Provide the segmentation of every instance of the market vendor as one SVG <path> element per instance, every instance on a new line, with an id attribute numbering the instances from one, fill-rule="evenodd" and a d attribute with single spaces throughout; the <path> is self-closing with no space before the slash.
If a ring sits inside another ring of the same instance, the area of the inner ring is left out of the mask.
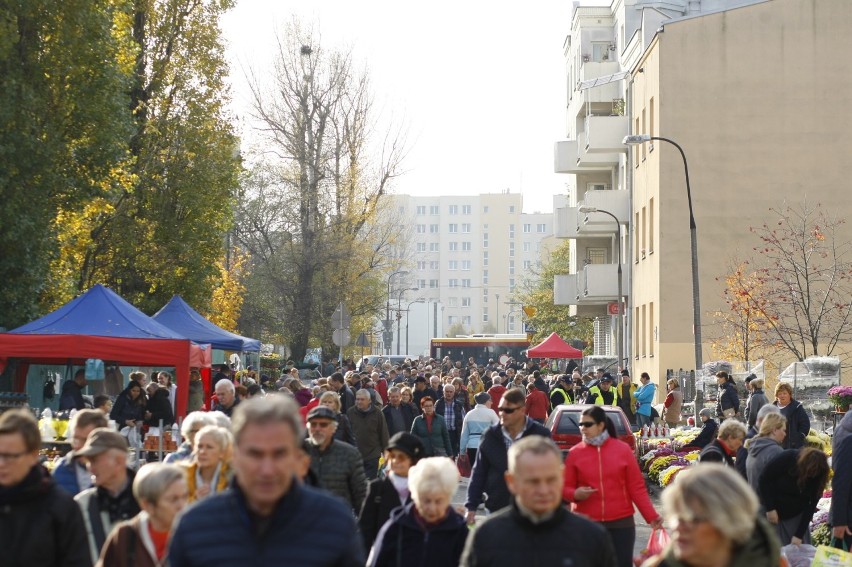
<path id="1" fill-rule="evenodd" d="M 87 382 L 85 374 L 85 370 L 81 368 L 75 374 L 73 380 L 68 381 L 63 384 L 59 405 L 59 411 L 70 410 L 74 409 L 81 410 L 85 408 L 85 402 L 81 391 L 87 386 Z"/>
<path id="2" fill-rule="evenodd" d="M 691 447 L 703 448 L 712 442 L 717 436 L 718 428 L 718 424 L 713 418 L 713 410 L 710 408 L 703 408 L 699 413 L 699 417 L 703 423 L 702 429 L 697 437 L 688 445 Z"/>

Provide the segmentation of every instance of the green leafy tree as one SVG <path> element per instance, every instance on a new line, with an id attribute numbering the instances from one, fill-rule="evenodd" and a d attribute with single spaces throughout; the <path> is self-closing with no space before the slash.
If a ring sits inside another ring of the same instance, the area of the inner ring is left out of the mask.
<path id="1" fill-rule="evenodd" d="M 513 297 L 513 301 L 535 308 L 535 315 L 525 320 L 536 329 L 531 342 L 535 344 L 542 341 L 555 331 L 565 340 L 577 339 L 586 341 L 589 346 L 587 350 L 591 353 L 591 346 L 593 342 L 593 320 L 586 318 L 572 317 L 569 311 L 570 307 L 566 305 L 554 305 L 553 289 L 555 275 L 567 273 L 569 268 L 570 250 L 570 242 L 566 240 L 554 248 L 547 262 L 538 270 L 532 269 L 528 277 L 524 278 L 519 292 Z"/>
<path id="2" fill-rule="evenodd" d="M 0 204 L 0 268 L 5 278 L 0 290 L 0 326 L 15 327 L 30 320 L 41 312 L 40 301 L 50 305 L 55 274 L 49 267 L 62 248 L 56 235 L 67 228 L 62 212 L 77 214 L 89 200 L 111 193 L 121 181 L 115 173 L 115 165 L 127 159 L 127 146 L 132 126 L 129 108 L 128 26 L 122 26 L 125 14 L 111 0 L 29 0 L 0 3 Z"/>

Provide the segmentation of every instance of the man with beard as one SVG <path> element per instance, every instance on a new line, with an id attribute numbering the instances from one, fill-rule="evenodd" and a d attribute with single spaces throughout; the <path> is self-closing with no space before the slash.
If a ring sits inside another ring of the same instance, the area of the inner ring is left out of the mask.
<path id="1" fill-rule="evenodd" d="M 344 500 L 356 514 L 360 511 L 366 492 L 366 480 L 360 452 L 353 446 L 333 438 L 338 425 L 334 411 L 320 404 L 309 411 L 307 419 L 309 438 L 309 447 L 308 452 L 311 460 L 310 467 L 319 482 L 319 486 Z"/>

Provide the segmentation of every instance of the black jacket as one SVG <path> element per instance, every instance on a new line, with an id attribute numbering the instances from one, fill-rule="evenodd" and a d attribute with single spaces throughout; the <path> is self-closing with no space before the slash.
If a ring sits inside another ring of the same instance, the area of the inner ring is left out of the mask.
<path id="1" fill-rule="evenodd" d="M 365 545 L 365 549 L 371 548 L 381 528 L 390 517 L 392 511 L 402 505 L 399 495 L 390 478 L 371 480 L 367 487 L 367 493 L 360 511 L 358 522 Z"/>
<path id="2" fill-rule="evenodd" d="M 830 525 L 837 526 L 852 526 L 852 435 L 848 435 L 832 453 L 832 468 L 834 473 L 831 481 L 832 493 L 832 499 L 830 513 Z"/>
<path id="3" fill-rule="evenodd" d="M 110 419 L 115 420 L 119 428 L 125 427 L 128 420 L 135 420 L 139 423 L 143 422 L 145 409 L 145 401 L 144 396 L 140 393 L 139 401 L 134 403 L 130 396 L 128 389 L 125 389 L 116 399 L 113 407 L 110 413 Z"/>
<path id="4" fill-rule="evenodd" d="M 168 389 L 163 388 L 158 388 L 153 395 L 148 401 L 146 409 L 152 416 L 143 422 L 151 427 L 160 427 L 159 421 L 162 419 L 163 423 L 163 427 L 169 426 L 174 423 L 174 414 L 172 410 Z"/>
<path id="5" fill-rule="evenodd" d="M 697 437 L 688 445 L 696 447 L 703 448 L 716 439 L 719 425 L 714 419 L 708 418 Z"/>
<path id="6" fill-rule="evenodd" d="M 413 501 L 394 511 L 391 518 L 382 528 L 370 553 L 368 563 L 369 567 L 448 566 L 458 565 L 469 531 L 464 518 L 451 508 L 446 518 L 426 531 L 415 516 L 415 509 Z"/>
<path id="7" fill-rule="evenodd" d="M 601 525 L 572 513 L 560 506 L 552 518 L 535 525 L 518 510 L 514 501 L 511 506 L 492 515 L 473 531 L 468 539 L 459 567 L 499 567 L 569 565 L 576 567 L 616 567 L 616 557 L 610 537 Z"/>
<path id="8" fill-rule="evenodd" d="M 797 449 L 805 446 L 805 439 L 810 430 L 810 420 L 802 404 L 794 399 L 789 404 L 780 410 L 787 420 L 787 426 L 786 435 L 781 445 L 785 449 Z M 776 401 L 773 405 L 778 405 Z"/>
<path id="9" fill-rule="evenodd" d="M 382 410 L 384 416 L 388 427 L 389 436 L 392 436 L 396 433 L 401 431 L 406 432 L 410 432 L 414 419 L 420 413 L 415 413 L 414 407 L 410 404 L 400 403 L 399 407 L 404 425 L 404 429 L 394 429 L 392 426 L 392 419 L 391 414 L 392 410 L 390 405 L 386 405 Z"/>
<path id="10" fill-rule="evenodd" d="M 56 485 L 48 472 L 40 466 L 35 466 L 19 485 L 12 487 L 0 487 L 0 548 L 2 552 L 1 564 L 7 567 L 28 567 L 32 566 L 47 567 L 90 567 L 91 561 L 81 510 L 70 495 Z"/>
<path id="11" fill-rule="evenodd" d="M 476 510 L 482 500 L 482 494 L 486 493 L 486 508 L 492 512 L 502 509 L 510 504 L 510 495 L 503 475 L 508 469 L 508 451 L 503 436 L 502 425 L 498 423 L 485 431 L 481 438 L 480 444 L 471 474 L 465 507 L 469 510 Z M 550 431 L 542 425 L 527 418 L 522 437 L 526 437 L 530 435 L 538 435 L 550 437 Z"/>
<path id="12" fill-rule="evenodd" d="M 720 390 L 717 398 L 716 407 L 716 417 L 722 417 L 725 410 L 734 409 L 738 414 L 740 410 L 739 407 L 740 404 L 738 395 L 735 384 L 731 381 L 726 381 L 721 384 L 719 388 Z"/>
<path id="13" fill-rule="evenodd" d="M 335 439 L 357 447 L 356 439 L 347 415 L 338 412 L 337 419 L 338 426 L 334 435 Z"/>
<path id="14" fill-rule="evenodd" d="M 59 411 L 75 409 L 80 410 L 85 409 L 85 403 L 82 394 L 82 389 L 73 379 L 63 384 L 60 398 L 59 407 Z"/>
<path id="15" fill-rule="evenodd" d="M 703 448 L 699 456 L 699 463 L 713 462 L 722 464 L 733 468 L 735 466 L 732 458 L 725 450 L 725 449 L 717 438 Z"/>
<path id="16" fill-rule="evenodd" d="M 813 517 L 824 488 L 816 479 L 810 479 L 805 485 L 803 490 L 799 489 L 796 471 L 796 461 L 798 454 L 798 450 L 785 450 L 769 462 L 760 477 L 759 483 L 761 499 L 767 511 L 776 510 L 780 520 L 787 520 L 800 515 L 800 521 L 795 531 L 795 536 L 802 539 L 810 521 Z"/>
<path id="17" fill-rule="evenodd" d="M 464 407 L 462 401 L 453 399 L 452 408 L 454 415 L 453 431 L 456 431 L 460 433 L 463 425 L 464 413 Z M 442 416 L 445 416 L 447 409 L 447 402 L 445 398 L 441 397 L 435 404 L 435 413 Z"/>

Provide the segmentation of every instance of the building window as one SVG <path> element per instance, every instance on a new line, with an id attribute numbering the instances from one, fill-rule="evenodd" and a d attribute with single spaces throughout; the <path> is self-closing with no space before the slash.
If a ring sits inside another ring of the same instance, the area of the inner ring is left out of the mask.
<path id="1" fill-rule="evenodd" d="M 482 283 L 485 285 L 489 284 L 488 283 L 488 270 L 484 270 L 482 274 Z"/>
<path id="2" fill-rule="evenodd" d="M 513 291 L 515 287 L 515 280 L 514 278 L 510 278 L 509 281 L 509 285 L 510 291 Z"/>
<path id="3" fill-rule="evenodd" d="M 453 223 L 454 224 L 449 224 L 449 233 L 457 233 L 458 231 L 458 225 Z"/>
<path id="4" fill-rule="evenodd" d="M 489 212 L 489 208 L 487 205 L 483 207 L 483 213 L 486 214 Z"/>
<path id="5" fill-rule="evenodd" d="M 434 242 L 429 244 L 429 248 L 430 252 L 439 252 L 439 243 L 434 243 Z"/>
<path id="6" fill-rule="evenodd" d="M 530 252 L 531 250 L 531 243 L 529 242 L 524 242 L 523 245 L 523 251 L 526 252 Z"/>
<path id="7" fill-rule="evenodd" d="M 417 270 L 426 270 L 426 261 L 418 261 L 417 264 Z"/>
<path id="8" fill-rule="evenodd" d="M 462 279 L 462 287 L 465 288 L 470 288 L 471 286 L 471 279 Z"/>
<path id="9" fill-rule="evenodd" d="M 452 278 L 449 280 L 448 286 L 451 288 L 455 288 L 458 287 L 458 279 Z"/>
<path id="10" fill-rule="evenodd" d="M 429 287 L 432 289 L 434 289 L 438 288 L 438 280 L 436 279 L 430 279 L 429 282 Z"/>
<path id="11" fill-rule="evenodd" d="M 483 307 L 482 314 L 482 318 L 483 322 L 488 322 L 488 309 L 487 307 Z"/>
<path id="12" fill-rule="evenodd" d="M 463 223 L 462 226 L 462 233 L 467 233 L 467 234 L 471 233 L 471 229 L 472 225 L 469 223 Z"/>
<path id="13" fill-rule="evenodd" d="M 426 287 L 426 280 L 424 279 L 419 279 L 418 282 L 418 288 L 421 289 L 425 289 Z"/>
<path id="14" fill-rule="evenodd" d="M 426 243 L 420 242 L 418 242 L 416 246 L 417 252 L 426 252 Z"/>
<path id="15" fill-rule="evenodd" d="M 457 270 L 458 268 L 458 261 L 454 260 L 450 260 L 448 263 L 448 269 L 451 270 Z"/>
<path id="16" fill-rule="evenodd" d="M 430 261 L 430 269 L 435 270 L 439 269 L 439 262 L 437 261 Z"/>
<path id="17" fill-rule="evenodd" d="M 449 205 L 448 210 L 449 208 L 449 214 L 452 215 L 457 215 L 458 213 L 458 205 Z"/>
<path id="18" fill-rule="evenodd" d="M 458 298 L 456 297 L 449 297 L 448 300 L 448 307 L 453 308 L 459 307 L 458 306 Z"/>
<path id="19" fill-rule="evenodd" d="M 515 244 L 514 242 L 510 242 L 509 245 L 509 255 L 510 257 L 514 257 L 515 253 Z"/>
<path id="20" fill-rule="evenodd" d="M 528 270 L 531 269 L 531 261 L 527 260 L 524 260 L 523 263 L 523 268 L 524 270 Z"/>
<path id="21" fill-rule="evenodd" d="M 426 206 L 425 206 L 420 205 L 416 207 L 416 214 L 419 215 L 425 215 L 426 213 Z"/>
<path id="22" fill-rule="evenodd" d="M 649 215 L 648 216 L 648 253 L 653 255 L 654 249 L 654 233 L 655 229 L 654 224 L 654 199 L 650 197 L 648 208 Z"/>
<path id="23" fill-rule="evenodd" d="M 531 233 L 531 224 L 527 223 L 526 223 L 524 224 L 523 225 L 523 232 L 526 233 Z"/>
<path id="24" fill-rule="evenodd" d="M 541 223 L 536 225 L 537 227 L 537 233 L 541 234 L 546 233 L 546 225 L 545 223 Z"/>
<path id="25" fill-rule="evenodd" d="M 609 47 L 610 47 L 610 42 L 592 42 L 592 60 L 595 62 L 602 62 L 609 61 L 611 58 Z"/>
<path id="26" fill-rule="evenodd" d="M 470 327 L 471 325 L 471 316 L 462 316 L 462 322 L 463 326 Z"/>
<path id="27" fill-rule="evenodd" d="M 513 260 L 509 260 L 509 273 L 510 275 L 514 275 L 515 273 L 515 261 Z"/>
<path id="28" fill-rule="evenodd" d="M 488 266 L 489 258 L 489 256 L 488 251 L 484 251 L 483 254 L 483 266 Z"/>
<path id="29" fill-rule="evenodd" d="M 404 214 L 405 212 L 405 208 L 404 206 L 400 206 L 398 207 L 398 211 L 400 214 Z"/>
<path id="30" fill-rule="evenodd" d="M 515 207 L 514 205 L 510 205 L 509 208 L 509 213 L 512 214 L 515 212 Z"/>
<path id="31" fill-rule="evenodd" d="M 467 215 L 473 214 L 472 213 L 472 206 L 470 205 L 463 205 L 462 208 L 462 214 Z"/>
<path id="32" fill-rule="evenodd" d="M 586 253 L 585 264 L 605 264 L 607 261 L 607 252 L 606 248 L 587 248 Z"/>
<path id="33" fill-rule="evenodd" d="M 451 242 L 449 242 L 449 251 L 457 251 L 458 247 L 458 243 L 453 241 Z"/>
<path id="34" fill-rule="evenodd" d="M 458 316 L 454 316 L 450 315 L 449 317 L 448 315 L 448 324 L 451 326 L 458 322 Z"/>
<path id="35" fill-rule="evenodd" d="M 488 233 L 486 232 L 487 233 L 483 233 L 483 248 L 487 248 L 488 246 Z"/>
<path id="36" fill-rule="evenodd" d="M 422 234 L 426 233 L 426 225 L 424 224 L 417 224 L 416 227 L 416 232 L 420 234 Z"/>
<path id="37" fill-rule="evenodd" d="M 429 227 L 429 231 L 431 234 L 435 234 L 439 233 L 439 225 L 437 224 L 430 224 Z"/>
<path id="38" fill-rule="evenodd" d="M 471 298 L 469 297 L 465 297 L 461 298 L 461 306 L 464 307 L 470 307 L 471 305 Z"/>
<path id="39" fill-rule="evenodd" d="M 466 251 L 468 252 L 472 250 L 471 242 L 469 241 L 465 242 L 462 242 L 462 251 Z"/>
<path id="40" fill-rule="evenodd" d="M 509 237 L 510 239 L 515 237 L 515 226 L 514 224 L 510 224 L 509 227 Z"/>
<path id="41" fill-rule="evenodd" d="M 463 260 L 461 265 L 461 269 L 464 270 L 471 270 L 471 261 L 469 260 Z"/>
<path id="42" fill-rule="evenodd" d="M 438 215 L 439 213 L 439 206 L 435 205 L 431 205 L 433 206 L 430 206 L 430 214 L 433 215 Z"/>

